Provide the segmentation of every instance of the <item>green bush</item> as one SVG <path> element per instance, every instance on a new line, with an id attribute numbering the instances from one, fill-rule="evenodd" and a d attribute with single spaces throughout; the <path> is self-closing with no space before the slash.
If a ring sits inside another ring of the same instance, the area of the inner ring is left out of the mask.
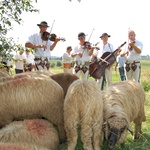
<path id="1" fill-rule="evenodd" d="M 53 68 L 55 67 L 55 63 L 53 61 L 51 64 L 50 62 L 50 67 Z"/>
<path id="2" fill-rule="evenodd" d="M 146 92 L 150 91 L 150 84 L 148 82 L 144 81 L 143 80 L 142 85 L 145 91 Z"/>
<path id="3" fill-rule="evenodd" d="M 58 67 L 62 66 L 62 63 L 59 61 L 58 60 L 56 64 Z"/>

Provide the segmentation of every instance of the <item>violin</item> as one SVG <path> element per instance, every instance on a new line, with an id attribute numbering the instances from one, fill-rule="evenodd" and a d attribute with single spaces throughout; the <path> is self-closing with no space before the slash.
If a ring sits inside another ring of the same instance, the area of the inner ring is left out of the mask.
<path id="1" fill-rule="evenodd" d="M 42 33 L 44 34 L 41 35 L 42 40 L 47 41 L 49 40 L 54 42 L 56 40 L 57 36 L 57 35 L 53 33 L 54 34 L 50 34 L 50 33 L 46 31 Z M 63 42 L 66 41 L 65 38 L 61 38 L 59 39 L 63 41 Z"/>
<path id="2" fill-rule="evenodd" d="M 90 46 L 92 45 L 89 41 L 85 41 L 82 47 L 84 49 L 92 50 L 90 49 L 93 48 L 100 49 L 96 46 L 98 45 Z"/>
<path id="3" fill-rule="evenodd" d="M 89 41 L 85 41 L 82 47 L 83 49 L 87 49 L 90 50 L 91 48 L 91 43 Z"/>
<path id="4" fill-rule="evenodd" d="M 91 76 L 96 79 L 100 79 L 102 75 L 103 76 L 105 72 L 105 70 L 106 68 L 113 64 L 116 60 L 115 54 L 118 50 L 117 48 L 115 51 L 111 52 L 105 52 L 101 57 L 99 61 L 92 62 L 89 66 L 89 72 L 90 76 Z M 120 48 L 126 44 L 126 42 L 124 42 L 120 47 Z"/>

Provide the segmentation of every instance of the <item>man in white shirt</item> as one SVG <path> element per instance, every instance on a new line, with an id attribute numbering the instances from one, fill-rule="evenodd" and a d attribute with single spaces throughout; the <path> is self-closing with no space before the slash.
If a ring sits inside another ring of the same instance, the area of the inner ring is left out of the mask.
<path id="1" fill-rule="evenodd" d="M 23 49 L 19 49 L 19 52 L 16 53 L 13 58 L 14 62 L 15 72 L 16 74 L 23 73 L 24 69 L 24 64 L 26 60 L 26 57 L 24 53 L 23 55 L 24 51 Z"/>
<path id="2" fill-rule="evenodd" d="M 63 65 L 63 69 L 64 73 L 72 73 L 72 59 L 71 55 L 72 47 L 70 46 L 68 46 L 65 53 L 63 54 L 62 59 Z"/>
<path id="3" fill-rule="evenodd" d="M 143 47 L 143 43 L 135 39 L 136 35 L 134 31 L 133 30 L 129 30 L 128 33 L 129 40 L 129 44 L 128 49 L 122 52 L 121 55 L 121 56 L 125 56 L 126 59 L 125 68 L 127 80 L 133 80 L 137 82 L 140 82 L 140 78 L 141 66 L 140 62 L 141 58 L 141 55 Z"/>
<path id="4" fill-rule="evenodd" d="M 33 54 L 31 53 L 29 49 L 26 49 L 25 53 L 26 55 L 26 63 L 24 65 L 24 71 L 27 72 L 27 71 L 31 72 L 35 65 L 34 58 L 35 58 Z"/>
<path id="5" fill-rule="evenodd" d="M 54 42 L 50 41 L 48 37 L 46 41 L 44 38 L 42 38 L 43 33 L 45 33 L 48 27 L 49 27 L 47 23 L 48 22 L 43 21 L 39 24 L 36 25 L 38 26 L 40 30 L 39 33 L 36 33 L 30 36 L 29 36 L 28 40 L 25 44 L 25 45 L 27 48 L 31 48 L 34 49 L 35 61 L 35 65 L 37 70 L 49 70 L 50 66 L 50 58 L 51 54 L 50 51 L 52 51 L 55 47 L 58 41 L 60 41 L 60 38 L 56 38 Z"/>
<path id="6" fill-rule="evenodd" d="M 90 59 L 93 53 L 94 48 L 90 46 L 90 43 L 85 41 L 85 35 L 86 37 L 85 33 L 81 32 L 78 34 L 78 38 L 79 42 L 75 47 L 71 55 L 74 59 L 75 63 L 74 70 L 74 74 L 78 76 L 79 78 L 84 79 L 88 79 L 89 73 L 89 69 Z"/>
<path id="7" fill-rule="evenodd" d="M 112 53 L 114 50 L 113 45 L 109 43 L 108 42 L 108 38 L 111 36 L 106 33 L 103 33 L 100 37 L 102 41 L 103 42 L 98 45 L 99 47 L 99 51 L 97 51 L 97 59 L 100 60 L 103 54 L 107 52 L 108 52 Z M 109 67 L 105 69 L 105 75 L 107 86 L 110 86 L 112 83 L 112 66 L 109 66 Z M 103 77 L 99 78 L 101 79 L 97 79 L 97 81 L 100 85 L 100 89 L 101 88 L 101 84 L 102 84 Z"/>

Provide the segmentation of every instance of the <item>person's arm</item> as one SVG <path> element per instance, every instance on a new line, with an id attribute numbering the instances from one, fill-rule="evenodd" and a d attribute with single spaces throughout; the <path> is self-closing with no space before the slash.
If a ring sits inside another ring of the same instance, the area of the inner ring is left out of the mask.
<path id="1" fill-rule="evenodd" d="M 46 48 L 45 45 L 37 45 L 39 44 L 36 45 L 29 42 L 27 42 L 26 44 L 25 42 L 25 47 L 34 49 L 37 48 Z"/>
<path id="2" fill-rule="evenodd" d="M 136 53 L 140 54 L 141 53 L 141 49 L 134 44 L 134 42 L 128 44 L 134 49 Z"/>
<path id="3" fill-rule="evenodd" d="M 93 46 L 90 50 L 89 55 L 90 56 L 92 56 L 94 49 L 94 48 Z"/>
<path id="4" fill-rule="evenodd" d="M 118 62 L 116 62 L 115 69 L 116 72 L 117 70 Z"/>
<path id="5" fill-rule="evenodd" d="M 56 39 L 53 43 L 50 48 L 50 51 L 52 51 L 55 47 L 57 44 L 59 40 L 60 42 L 60 38 L 56 38 Z"/>

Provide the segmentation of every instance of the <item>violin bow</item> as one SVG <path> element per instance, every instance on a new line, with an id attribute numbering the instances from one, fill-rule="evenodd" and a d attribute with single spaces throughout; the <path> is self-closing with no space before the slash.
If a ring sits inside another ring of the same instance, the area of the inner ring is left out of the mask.
<path id="1" fill-rule="evenodd" d="M 90 41 L 90 39 L 93 33 L 94 29 L 95 28 L 93 28 L 89 38 L 88 41 Z"/>
<path id="2" fill-rule="evenodd" d="M 50 32 L 49 32 L 51 35 L 52 29 L 54 25 L 55 20 L 53 20 L 53 21 Z"/>

